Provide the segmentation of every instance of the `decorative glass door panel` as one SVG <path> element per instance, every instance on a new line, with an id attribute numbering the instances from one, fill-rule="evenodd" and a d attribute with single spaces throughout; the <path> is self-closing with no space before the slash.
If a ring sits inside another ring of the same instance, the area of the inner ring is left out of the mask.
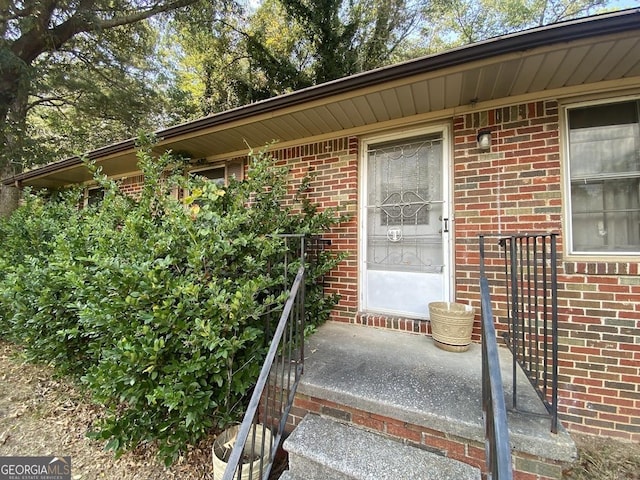
<path id="1" fill-rule="evenodd" d="M 427 319 L 429 301 L 445 300 L 445 252 L 443 239 L 447 226 L 445 198 L 443 184 L 443 140 L 441 134 L 370 145 L 367 152 L 366 219 L 365 301 L 367 310 Z"/>

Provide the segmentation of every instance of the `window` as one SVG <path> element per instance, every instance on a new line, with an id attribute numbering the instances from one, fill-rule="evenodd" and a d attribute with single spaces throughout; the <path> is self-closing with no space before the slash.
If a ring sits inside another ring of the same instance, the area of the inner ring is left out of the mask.
<path id="1" fill-rule="evenodd" d="M 202 169 L 195 169 L 190 172 L 192 174 L 204 177 L 214 182 L 219 186 L 224 186 L 228 183 L 230 179 L 235 178 L 242 181 L 243 175 L 243 164 L 242 160 L 238 160 L 212 166 Z"/>
<path id="2" fill-rule="evenodd" d="M 571 108 L 567 110 L 569 155 L 568 163 L 570 190 L 569 221 L 570 225 L 571 252 L 579 254 L 627 254 L 640 252 L 640 100 L 635 100 L 609 104 Z"/>
<path id="3" fill-rule="evenodd" d="M 96 206 L 100 204 L 104 198 L 104 189 L 100 187 L 93 187 L 85 189 L 85 197 L 84 206 L 87 207 Z"/>
<path id="4" fill-rule="evenodd" d="M 380 226 L 428 225 L 430 218 L 431 200 L 441 194 L 436 178 L 430 170 L 434 161 L 434 145 L 440 145 L 441 139 L 439 135 L 422 139 L 417 139 L 373 145 L 369 148 L 368 153 L 372 171 L 371 186 L 376 185 L 380 212 Z"/>
<path id="5" fill-rule="evenodd" d="M 244 162 L 241 160 L 235 160 L 224 163 L 219 163 L 212 166 L 195 168 L 189 172 L 190 175 L 203 177 L 213 182 L 219 187 L 223 187 L 228 184 L 230 180 L 234 178 L 242 181 L 244 172 Z M 173 193 L 175 198 L 180 200 L 189 195 L 188 191 L 176 188 Z"/>
<path id="6" fill-rule="evenodd" d="M 193 175 L 201 176 L 213 182 L 220 187 L 224 187 L 226 183 L 225 167 L 223 165 L 222 167 L 214 168 L 192 172 Z"/>

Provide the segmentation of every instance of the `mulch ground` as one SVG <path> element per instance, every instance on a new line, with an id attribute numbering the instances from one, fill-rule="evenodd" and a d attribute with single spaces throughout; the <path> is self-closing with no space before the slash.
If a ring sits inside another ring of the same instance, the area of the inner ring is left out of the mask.
<path id="1" fill-rule="evenodd" d="M 602 438 L 589 435 L 571 434 L 578 448 L 579 457 L 572 469 L 565 473 L 564 480 L 640 480 L 640 444 L 635 443 L 623 442 L 608 438 Z"/>
<path id="2" fill-rule="evenodd" d="M 140 448 L 115 459 L 112 452 L 103 450 L 103 444 L 86 438 L 86 433 L 100 416 L 100 409 L 85 399 L 80 391 L 67 382 L 55 378 L 51 369 L 46 366 L 29 364 L 21 360 L 19 348 L 5 342 L 0 342 L 0 456 L 72 456 L 72 479 L 77 480 L 110 479 L 131 480 L 179 479 L 184 480 L 207 479 L 213 478 L 211 455 L 212 438 L 207 439 L 197 446 L 193 447 L 170 468 L 166 468 L 156 458 L 152 447 Z"/>

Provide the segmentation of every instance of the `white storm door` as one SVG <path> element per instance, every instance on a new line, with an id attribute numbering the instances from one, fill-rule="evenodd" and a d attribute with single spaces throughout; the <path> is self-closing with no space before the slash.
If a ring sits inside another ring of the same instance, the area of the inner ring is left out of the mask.
<path id="1" fill-rule="evenodd" d="M 446 202 L 447 194 L 444 170 L 445 158 L 443 131 L 434 134 L 377 143 L 366 144 L 365 172 L 366 180 L 362 219 L 363 224 L 363 304 L 365 311 L 385 313 L 413 318 L 428 318 L 428 303 L 432 301 L 443 301 L 448 295 L 447 283 L 448 279 L 448 206 Z"/>

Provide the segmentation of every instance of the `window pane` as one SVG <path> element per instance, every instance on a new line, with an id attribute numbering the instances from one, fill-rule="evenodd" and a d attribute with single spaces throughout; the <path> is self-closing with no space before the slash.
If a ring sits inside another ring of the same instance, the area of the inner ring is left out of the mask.
<path id="1" fill-rule="evenodd" d="M 614 125 L 585 128 L 570 131 L 570 139 L 571 175 L 572 179 L 595 176 L 601 174 L 636 172 L 640 171 L 638 152 L 638 124 L 631 125 Z"/>
<path id="2" fill-rule="evenodd" d="M 441 135 L 374 145 L 368 150 L 367 210 L 368 239 L 367 246 L 367 269 L 374 270 L 441 273 L 443 264 L 442 229 L 442 210 L 443 206 L 442 171 L 443 152 Z"/>
<path id="3" fill-rule="evenodd" d="M 210 180 L 211 180 L 219 186 L 225 186 L 225 167 L 219 167 L 215 168 L 204 170 L 194 172 L 195 175 L 201 176 Z"/>
<path id="4" fill-rule="evenodd" d="M 640 177 L 630 179 L 617 179 L 598 182 L 584 183 L 577 183 L 572 185 L 572 219 L 573 251 L 590 251 L 595 252 L 602 251 L 635 252 L 640 251 Z"/>
<path id="5" fill-rule="evenodd" d="M 570 110 L 570 130 L 603 126 L 638 123 L 638 119 L 637 102 L 625 102 L 603 105 L 578 108 Z"/>
<path id="6" fill-rule="evenodd" d="M 104 190 L 101 188 L 94 188 L 87 191 L 87 206 L 95 206 L 100 204 L 104 198 Z"/>
<path id="7" fill-rule="evenodd" d="M 432 148 L 441 141 L 439 136 L 423 140 L 394 144 L 383 144 L 374 146 L 369 150 L 370 161 L 374 166 L 369 174 L 376 176 L 368 181 L 376 188 L 371 188 L 370 197 L 374 196 L 373 203 L 380 205 L 379 221 L 381 226 L 404 225 L 428 225 L 430 220 L 431 200 L 441 200 L 441 185 L 438 167 L 441 160 L 439 150 Z"/>
<path id="8" fill-rule="evenodd" d="M 638 117 L 638 102 L 626 102 L 614 104 L 588 107 L 569 110 L 570 137 L 571 179 L 584 179 L 605 174 L 631 173 L 640 171 L 640 157 L 638 153 L 639 130 Z"/>

